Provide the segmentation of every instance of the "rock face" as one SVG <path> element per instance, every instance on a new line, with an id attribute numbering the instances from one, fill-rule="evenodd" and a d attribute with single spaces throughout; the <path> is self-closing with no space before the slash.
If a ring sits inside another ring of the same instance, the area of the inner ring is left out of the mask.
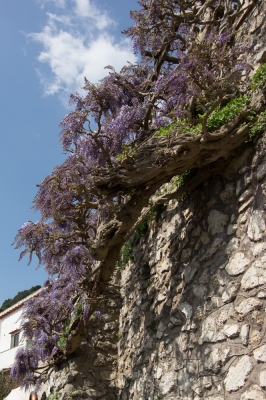
<path id="1" fill-rule="evenodd" d="M 147 233 L 134 248 L 134 261 L 130 261 L 124 270 L 118 270 L 113 283 L 114 291 L 107 294 L 108 301 L 102 307 L 106 323 L 94 320 L 88 331 L 88 338 L 81 347 L 51 378 L 40 398 L 67 400 L 73 399 L 132 400 L 254 400 L 266 399 L 266 318 L 265 314 L 266 302 L 266 134 L 257 141 L 256 148 L 250 146 L 240 149 L 234 160 L 224 160 L 224 168 L 222 172 L 206 182 L 180 202 L 172 201 L 163 211 L 158 221 L 151 222 Z M 261 2 L 256 14 L 252 14 L 242 28 L 248 35 L 247 44 L 263 43 L 265 2 Z M 258 54 L 262 54 L 261 48 L 256 48 Z"/>

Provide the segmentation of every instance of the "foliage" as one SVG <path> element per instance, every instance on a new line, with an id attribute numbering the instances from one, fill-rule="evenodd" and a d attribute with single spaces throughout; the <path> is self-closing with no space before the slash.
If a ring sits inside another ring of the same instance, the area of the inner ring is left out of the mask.
<path id="1" fill-rule="evenodd" d="M 134 259 L 132 246 L 130 242 L 126 242 L 123 246 L 121 250 L 120 255 L 118 262 L 118 264 L 121 269 L 125 269 L 126 266 L 129 261 Z"/>
<path id="2" fill-rule="evenodd" d="M 134 233 L 133 237 L 132 238 L 132 245 L 136 245 L 139 241 L 141 237 L 145 236 L 148 231 L 149 225 L 149 213 L 147 217 L 142 222 L 137 228 Z"/>
<path id="3" fill-rule="evenodd" d="M 207 118 L 206 126 L 208 131 L 212 131 L 217 129 L 227 123 L 235 117 L 242 111 L 249 101 L 249 96 L 242 96 L 237 98 L 232 99 L 224 106 L 219 105 Z M 159 131 L 155 132 L 155 136 L 167 136 L 172 133 L 184 134 L 188 133 L 193 134 L 200 134 L 202 131 L 202 127 L 201 122 L 193 125 L 184 119 L 180 119 L 166 127 L 160 127 Z M 199 115 L 200 119 L 204 119 L 206 114 Z M 265 79 L 266 77 L 266 68 L 265 70 Z"/>
<path id="4" fill-rule="evenodd" d="M 198 123 L 193 125 L 194 124 L 189 123 L 184 117 L 183 119 L 179 119 L 174 122 L 168 126 L 164 127 L 161 127 L 156 133 L 155 131 L 155 136 L 167 136 L 170 134 L 187 134 L 185 133 L 196 134 L 194 135 L 201 133 L 202 129 L 202 125 Z"/>
<path id="5" fill-rule="evenodd" d="M 168 184 L 164 185 L 160 188 L 160 195 L 164 195 L 168 194 L 173 191 L 184 186 L 194 177 L 197 172 L 197 168 L 193 168 L 185 171 L 181 174 L 177 175 L 172 178 Z M 184 198 L 185 193 L 180 196 L 177 197 L 177 200 L 180 201 Z M 158 207 L 158 206 L 162 206 L 164 205 L 160 204 L 156 206 Z M 162 207 L 160 209 L 159 215 L 161 213 Z"/>
<path id="6" fill-rule="evenodd" d="M 33 293 L 41 288 L 40 284 L 36 286 L 34 286 L 27 290 L 21 291 L 20 291 L 11 299 L 6 299 L 2 304 L 0 308 L 3 311 L 12 306 L 18 302 L 22 300 L 26 297 Z"/>
<path id="7" fill-rule="evenodd" d="M 251 141 L 256 135 L 263 133 L 266 129 L 266 111 L 264 111 L 259 114 L 257 118 L 251 125 L 249 129 L 249 137 Z"/>
<path id="8" fill-rule="evenodd" d="M 123 144 L 121 150 L 121 154 L 120 154 L 115 158 L 117 161 L 121 161 L 122 160 L 127 156 L 133 153 L 135 148 L 135 143 L 133 142 L 128 142 L 130 143 Z"/>
<path id="9" fill-rule="evenodd" d="M 132 380 L 132 378 L 128 376 L 125 376 L 125 380 L 127 384 L 130 384 Z"/>
<path id="10" fill-rule="evenodd" d="M 263 63 L 256 71 L 253 76 L 251 86 L 253 90 L 255 90 L 261 87 L 263 87 L 266 81 L 266 63 Z"/>
<path id="11" fill-rule="evenodd" d="M 153 221 L 158 221 L 159 218 L 161 214 L 163 208 L 163 204 L 158 204 L 150 210 L 147 216 L 135 231 L 133 236 L 131 242 L 134 245 L 138 243 L 141 237 L 145 236 L 148 231 L 150 222 Z"/>
<path id="12" fill-rule="evenodd" d="M 60 336 L 60 337 L 57 343 L 59 347 L 64 348 L 65 348 L 67 344 L 67 340 L 64 336 Z"/>
<path id="13" fill-rule="evenodd" d="M 215 119 L 215 110 L 225 100 L 244 89 L 242 77 L 249 70 L 247 65 L 238 63 L 239 56 L 247 54 L 247 48 L 232 41 L 230 22 L 244 10 L 240 2 L 220 0 L 219 5 L 219 22 L 214 14 L 208 21 L 205 17 L 205 2 L 193 2 L 193 8 L 190 0 L 139 0 L 140 10 L 131 12 L 134 25 L 124 32 L 132 39 L 135 51 L 142 57 L 139 63 L 125 66 L 119 73 L 108 65 L 109 75 L 96 84 L 85 80 L 85 95 L 72 94 L 70 100 L 74 110 L 64 118 L 60 137 L 61 143 L 68 156 L 40 185 L 33 207 L 42 214 L 39 222 L 27 221 L 20 229 L 15 239 L 16 248 L 22 248 L 21 257 L 28 255 L 30 263 L 34 253 L 39 259 L 39 264 L 43 264 L 50 276 L 39 296 L 27 301 L 24 309 L 22 326 L 25 338 L 33 342 L 29 349 L 19 349 L 11 375 L 21 380 L 24 387 L 34 384 L 38 387 L 46 379 L 50 369 L 70 356 L 78 348 L 72 342 L 72 332 L 85 330 L 91 317 L 103 318 L 98 309 L 99 301 L 103 298 L 120 254 L 122 268 L 132 256 L 130 240 L 136 225 L 135 239 L 146 233 L 149 222 L 158 215 L 152 211 L 145 222 L 140 218 L 145 207 L 154 207 L 150 200 L 162 185 L 170 181 L 173 176 L 180 175 L 179 181 L 185 180 L 186 171 L 198 165 L 189 156 L 189 145 L 202 148 L 205 138 L 207 123 L 212 124 L 211 129 L 220 124 Z M 226 121 L 240 109 L 239 100 L 235 99 L 230 111 L 219 110 L 228 116 L 221 120 Z M 199 125 L 194 120 L 193 104 L 204 113 Z M 164 132 L 163 128 L 172 124 L 171 134 L 155 136 L 155 132 Z M 177 139 L 183 136 L 184 143 L 176 144 Z M 184 121 L 190 121 L 188 125 L 183 128 Z M 222 25 L 223 33 L 218 31 Z"/>
<path id="14" fill-rule="evenodd" d="M 219 106 L 214 110 L 212 114 L 208 117 L 206 126 L 209 131 L 212 131 L 219 128 L 230 121 L 231 120 L 239 114 L 244 108 L 248 102 L 249 100 L 248 96 L 243 96 L 236 98 L 229 101 L 227 105 L 223 107 Z M 200 117 L 202 118 L 205 116 L 203 115 Z"/>
<path id="15" fill-rule="evenodd" d="M 172 182 L 171 189 L 172 191 L 174 188 L 178 188 L 184 185 L 195 175 L 196 171 L 195 169 L 191 169 L 184 172 L 185 173 L 176 176 L 172 179 L 171 184 Z"/>
<path id="16" fill-rule="evenodd" d="M 161 213 L 163 208 L 163 204 L 158 204 L 149 212 L 147 216 L 135 231 L 134 234 L 130 240 L 124 244 L 120 252 L 118 263 L 119 268 L 124 269 L 125 269 L 126 265 L 130 260 L 134 261 L 133 247 L 139 242 L 140 238 L 146 234 L 148 230 L 150 221 L 157 221 Z"/>

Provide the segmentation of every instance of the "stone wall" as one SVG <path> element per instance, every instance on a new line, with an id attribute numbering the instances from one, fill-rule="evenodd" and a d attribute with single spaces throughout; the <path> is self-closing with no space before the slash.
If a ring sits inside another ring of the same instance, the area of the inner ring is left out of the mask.
<path id="1" fill-rule="evenodd" d="M 121 292 L 123 303 L 120 315 L 118 367 L 118 377 L 119 399 L 152 400 L 166 399 L 170 400 L 185 399 L 231 400 L 266 399 L 266 318 L 265 314 L 266 300 L 266 245 L 265 241 L 266 185 L 266 137 L 259 139 L 255 153 L 249 146 L 240 150 L 241 154 L 226 166 L 223 173 L 207 181 L 180 203 L 174 202 L 162 213 L 158 222 L 152 224 L 147 237 L 143 237 L 134 251 L 134 262 L 130 263 L 122 273 Z"/>
<path id="2" fill-rule="evenodd" d="M 256 148 L 247 146 L 242 148 L 232 161 L 224 159 L 223 172 L 207 181 L 180 203 L 172 202 L 162 214 L 158 222 L 152 224 L 147 236 L 142 238 L 134 253 L 134 262 L 129 264 L 121 275 L 121 293 L 123 304 L 120 314 L 118 361 L 117 398 L 123 400 L 132 399 L 145 400 L 176 399 L 189 400 L 202 398 L 208 400 L 256 400 L 266 399 L 266 320 L 265 316 L 266 298 L 266 245 L 265 241 L 266 183 L 266 164 L 265 151 L 266 135 L 258 141 Z M 255 53 L 251 53 L 248 60 L 255 70 L 259 63 L 266 61 L 266 28 L 265 24 L 266 10 L 266 1 L 256 1 L 244 19 L 238 21 L 236 38 L 251 47 Z"/>

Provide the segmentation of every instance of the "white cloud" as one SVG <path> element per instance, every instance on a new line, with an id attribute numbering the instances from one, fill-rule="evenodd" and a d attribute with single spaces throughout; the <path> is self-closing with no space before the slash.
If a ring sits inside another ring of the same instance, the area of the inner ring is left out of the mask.
<path id="1" fill-rule="evenodd" d="M 57 24 L 61 24 L 67 26 L 73 26 L 71 19 L 72 18 L 68 15 L 59 15 L 51 13 L 48 12 L 47 14 L 49 21 L 48 25 L 50 28 L 57 29 Z"/>
<path id="2" fill-rule="evenodd" d="M 103 68 L 107 65 L 112 65 L 118 71 L 128 62 L 135 62 L 136 58 L 132 51 L 131 45 L 129 40 L 124 38 L 117 40 L 110 34 L 110 28 L 115 23 L 105 14 L 100 12 L 100 10 L 88 0 L 72 0 L 69 7 L 65 8 L 63 14 L 47 13 L 48 20 L 41 32 L 28 34 L 30 38 L 41 45 L 42 49 L 38 57 L 39 62 L 43 64 L 38 69 L 38 74 L 46 95 L 58 94 L 60 98 L 68 96 L 72 91 L 81 91 L 81 88 L 84 84 L 84 76 L 92 82 L 96 82 L 100 79 L 107 75 L 107 71 Z M 48 70 L 44 67 L 48 65 Z"/>
<path id="3" fill-rule="evenodd" d="M 60 8 L 64 8 L 66 5 L 66 0 L 36 0 L 37 3 L 41 5 L 42 9 L 48 2 L 53 3 L 54 3 L 54 5 Z"/>
<path id="4" fill-rule="evenodd" d="M 76 4 L 76 13 L 81 16 L 87 17 L 90 16 L 91 13 L 95 14 L 98 10 L 91 4 L 90 0 L 73 0 Z"/>
<path id="5" fill-rule="evenodd" d="M 107 13 L 102 10 L 99 10 L 95 5 L 94 6 L 90 0 L 73 0 L 76 5 L 75 10 L 76 15 L 82 18 L 88 18 L 93 19 L 95 24 L 98 29 L 104 29 L 110 25 L 114 23 L 114 22 L 107 14 Z"/>

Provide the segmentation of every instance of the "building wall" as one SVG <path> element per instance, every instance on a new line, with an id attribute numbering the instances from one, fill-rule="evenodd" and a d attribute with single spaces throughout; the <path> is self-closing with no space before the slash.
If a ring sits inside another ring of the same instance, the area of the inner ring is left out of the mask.
<path id="1" fill-rule="evenodd" d="M 13 312 L 7 313 L 2 317 L 0 316 L 0 370 L 2 369 L 11 367 L 14 362 L 14 359 L 17 349 L 23 345 L 21 341 L 21 333 L 20 336 L 20 343 L 18 347 L 11 348 L 11 336 L 10 332 L 20 329 L 20 321 L 22 310 L 22 308 L 17 308 Z"/>
<path id="2" fill-rule="evenodd" d="M 22 339 L 22 333 L 20 333 L 19 340 L 19 345 L 11 349 L 11 334 L 16 331 L 20 330 L 21 319 L 23 307 L 24 303 L 30 298 L 37 295 L 41 289 L 22 300 L 6 310 L 0 313 L 0 371 L 3 369 L 9 368 L 13 365 L 15 356 L 18 348 L 26 345 Z"/>

